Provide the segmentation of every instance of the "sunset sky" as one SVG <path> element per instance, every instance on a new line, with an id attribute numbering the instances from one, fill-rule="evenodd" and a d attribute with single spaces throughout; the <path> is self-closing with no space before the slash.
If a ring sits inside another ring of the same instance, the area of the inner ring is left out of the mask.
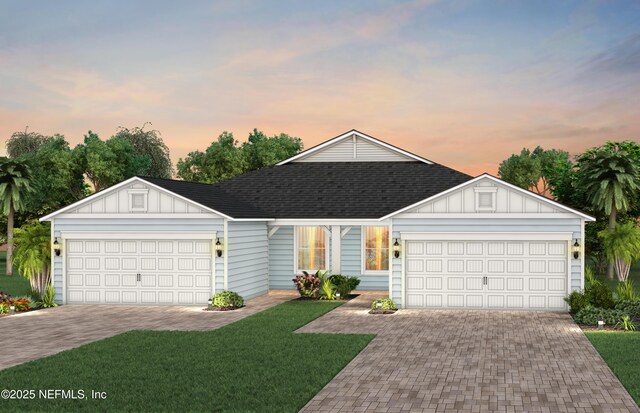
<path id="1" fill-rule="evenodd" d="M 120 126 L 133 127 L 148 121 L 161 132 L 175 160 L 196 149 L 203 149 L 225 129 L 243 141 L 254 126 L 271 135 L 282 131 L 302 138 L 306 148 L 354 128 L 433 160 L 472 174 L 496 171 L 498 162 L 524 147 L 560 148 L 575 153 L 610 139 L 640 139 L 640 1 L 582 1 L 348 1 L 52 1 L 0 0 L 0 137 L 25 128 L 45 134 L 62 133 L 75 145 L 90 128 L 106 139 Z"/>

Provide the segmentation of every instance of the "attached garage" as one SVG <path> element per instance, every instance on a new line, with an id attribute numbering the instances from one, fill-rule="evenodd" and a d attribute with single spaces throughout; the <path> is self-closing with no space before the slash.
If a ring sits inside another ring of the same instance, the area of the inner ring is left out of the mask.
<path id="1" fill-rule="evenodd" d="M 440 241 L 437 234 L 414 234 L 406 240 L 405 286 L 406 308 L 462 308 L 562 310 L 566 307 L 563 298 L 567 295 L 570 275 L 568 261 L 569 233 L 562 239 L 550 240 L 548 238 L 563 238 L 561 234 L 529 234 L 520 234 L 503 239 L 497 234 L 457 234 Z"/>
<path id="2" fill-rule="evenodd" d="M 189 239 L 189 234 L 185 234 L 185 239 L 173 239 L 157 234 L 149 234 L 149 239 L 119 239 L 90 239 L 74 238 L 86 236 L 88 234 L 64 234 L 66 241 L 66 301 L 70 304 L 135 304 L 158 305 L 192 305 L 206 303 L 212 292 L 213 276 L 212 239 Z"/>

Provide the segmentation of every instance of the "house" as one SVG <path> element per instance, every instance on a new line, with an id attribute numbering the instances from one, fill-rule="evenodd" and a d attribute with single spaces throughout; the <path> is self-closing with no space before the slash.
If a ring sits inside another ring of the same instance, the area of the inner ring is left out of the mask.
<path id="1" fill-rule="evenodd" d="M 272 166 L 251 172 L 214 185 L 136 176 L 41 218 L 52 223 L 52 241 L 56 241 L 60 252 L 51 259 L 57 300 L 62 303 L 148 304 L 201 305 L 215 292 L 229 288 L 248 299 L 266 293 L 271 289 L 293 289 L 293 275 L 320 269 L 361 277 L 360 289 L 385 290 L 400 307 L 524 309 L 565 310 L 564 296 L 584 287 L 584 224 L 593 217 L 485 174 L 474 178 L 396 147 L 354 129 Z"/>

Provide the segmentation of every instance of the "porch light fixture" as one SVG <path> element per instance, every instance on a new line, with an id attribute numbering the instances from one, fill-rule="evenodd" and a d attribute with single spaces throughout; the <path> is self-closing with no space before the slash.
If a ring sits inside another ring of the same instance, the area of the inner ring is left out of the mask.
<path id="1" fill-rule="evenodd" d="M 396 238 L 394 243 L 393 246 L 394 257 L 397 258 L 399 258 L 400 254 L 400 245 L 397 238 Z"/>
<path id="2" fill-rule="evenodd" d="M 53 246 L 54 252 L 56 256 L 60 256 L 61 254 L 61 245 L 57 237 L 54 239 Z"/>
<path id="3" fill-rule="evenodd" d="M 577 239 L 576 239 L 574 244 L 573 245 L 573 255 L 574 259 L 578 259 L 579 258 L 580 248 L 580 244 L 579 244 Z"/>
<path id="4" fill-rule="evenodd" d="M 222 256 L 223 249 L 223 246 L 218 237 L 216 240 L 215 246 L 215 250 L 218 258 Z"/>

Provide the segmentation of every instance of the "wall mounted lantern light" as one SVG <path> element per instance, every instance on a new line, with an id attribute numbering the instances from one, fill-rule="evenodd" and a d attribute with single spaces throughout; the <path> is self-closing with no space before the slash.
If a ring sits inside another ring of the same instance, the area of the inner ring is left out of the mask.
<path id="1" fill-rule="evenodd" d="M 579 244 L 577 239 L 576 239 L 574 244 L 573 245 L 573 255 L 574 259 L 578 259 L 579 258 L 580 248 L 580 244 Z"/>
<path id="2" fill-rule="evenodd" d="M 215 250 L 218 258 L 222 256 L 223 249 L 223 246 L 218 237 L 216 240 L 215 246 Z"/>
<path id="3" fill-rule="evenodd" d="M 57 237 L 54 239 L 53 246 L 54 252 L 56 256 L 60 256 L 61 254 L 61 245 Z"/>
<path id="4" fill-rule="evenodd" d="M 394 257 L 397 258 L 399 258 L 400 254 L 400 245 L 397 238 L 396 238 L 394 243 L 393 246 Z"/>

